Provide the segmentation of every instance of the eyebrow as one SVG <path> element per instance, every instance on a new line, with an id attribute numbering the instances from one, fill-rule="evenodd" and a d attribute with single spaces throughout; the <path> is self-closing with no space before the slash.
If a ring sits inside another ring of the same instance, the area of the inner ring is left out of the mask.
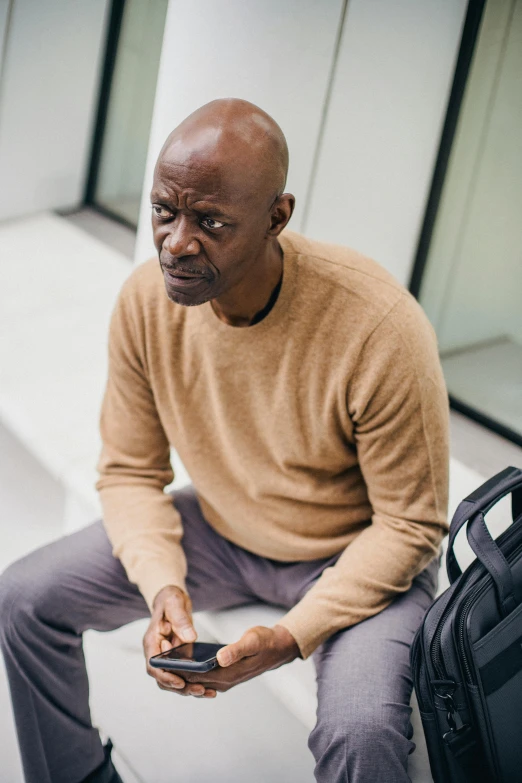
<path id="1" fill-rule="evenodd" d="M 169 197 L 167 194 L 158 192 L 153 190 L 150 194 L 150 199 L 151 203 L 169 203 Z"/>
<path id="2" fill-rule="evenodd" d="M 193 211 L 199 214 L 217 218 L 222 218 L 232 220 L 233 216 L 229 213 L 223 211 L 218 207 L 205 203 L 203 199 L 194 203 L 196 206 L 192 207 Z M 168 194 L 154 191 L 150 195 L 151 204 L 155 203 L 169 205 L 170 201 Z"/>
<path id="3" fill-rule="evenodd" d="M 204 208 L 195 208 L 194 206 L 194 211 L 199 214 L 203 214 L 210 217 L 222 218 L 227 219 L 231 219 L 230 215 L 222 211 L 218 208 L 209 206 L 208 208 L 202 207 Z"/>

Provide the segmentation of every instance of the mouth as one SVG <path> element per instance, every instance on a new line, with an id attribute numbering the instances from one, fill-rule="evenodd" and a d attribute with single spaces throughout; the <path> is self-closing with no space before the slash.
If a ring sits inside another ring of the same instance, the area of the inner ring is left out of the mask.
<path id="1" fill-rule="evenodd" d="M 164 276 L 165 280 L 171 287 L 178 288 L 178 287 L 183 288 L 193 286 L 199 283 L 203 280 L 205 280 L 205 276 L 200 274 L 196 275 L 191 275 L 172 272 L 165 268 L 163 268 Z"/>

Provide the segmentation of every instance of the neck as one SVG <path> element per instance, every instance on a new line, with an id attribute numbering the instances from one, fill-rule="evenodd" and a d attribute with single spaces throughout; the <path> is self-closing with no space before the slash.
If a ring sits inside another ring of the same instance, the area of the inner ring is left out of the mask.
<path id="1" fill-rule="evenodd" d="M 227 324 L 238 327 L 245 327 L 249 326 L 257 313 L 264 308 L 281 277 L 283 266 L 283 252 L 276 238 L 273 243 L 267 246 L 266 251 L 262 258 L 256 260 L 255 264 L 237 285 L 218 298 L 211 300 L 211 305 L 218 318 Z"/>

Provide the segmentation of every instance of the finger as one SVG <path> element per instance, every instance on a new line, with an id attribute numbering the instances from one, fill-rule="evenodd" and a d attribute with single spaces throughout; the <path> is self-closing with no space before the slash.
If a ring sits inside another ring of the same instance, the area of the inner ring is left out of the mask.
<path id="1" fill-rule="evenodd" d="M 193 686 L 192 685 L 190 689 L 187 687 L 181 690 L 171 688 L 164 685 L 160 683 L 156 683 L 161 690 L 168 692 L 175 693 L 182 696 L 192 696 L 195 698 L 205 699 L 205 698 L 209 699 L 216 698 L 217 694 L 216 690 L 210 689 L 206 689 L 202 692 L 194 690 L 192 690 Z"/>
<path id="2" fill-rule="evenodd" d="M 204 696 L 206 690 L 204 686 L 200 684 L 189 684 L 186 689 L 187 694 L 193 696 L 200 697 Z"/>
<path id="3" fill-rule="evenodd" d="M 257 654 L 260 650 L 260 637 L 256 630 L 250 628 L 241 638 L 238 642 L 225 646 L 219 650 L 216 657 L 220 666 L 224 667 L 229 666 L 237 662 L 246 657 Z"/>
<path id="4" fill-rule="evenodd" d="M 181 688 L 170 686 L 163 681 L 158 683 L 158 685 L 161 689 L 175 691 L 181 695 L 190 696 L 203 696 L 206 690 L 204 686 L 200 684 L 186 684 Z"/>
<path id="5" fill-rule="evenodd" d="M 178 690 L 182 690 L 186 687 L 187 683 L 180 677 L 166 673 L 161 673 L 152 675 L 157 682 L 160 683 L 166 687 L 171 688 Z"/>
<path id="6" fill-rule="evenodd" d="M 197 634 L 193 626 L 190 613 L 186 606 L 185 597 L 179 593 L 173 593 L 166 602 L 164 610 L 166 619 L 171 625 L 173 630 L 183 642 L 191 642 L 196 640 Z"/>
<path id="7" fill-rule="evenodd" d="M 172 644 L 167 648 L 161 646 L 164 639 L 170 640 L 173 632 L 169 623 L 153 617 L 143 638 L 143 646 L 145 654 L 147 660 L 152 657 L 159 654 L 172 646 Z"/>
<path id="8" fill-rule="evenodd" d="M 181 690 L 168 687 L 158 682 L 157 681 L 157 685 L 160 690 L 167 692 L 174 693 L 181 696 L 187 696 L 190 695 L 186 693 L 185 689 L 181 689 Z"/>
<path id="9" fill-rule="evenodd" d="M 208 683 L 213 682 L 215 678 L 214 674 L 216 670 L 212 670 L 208 672 L 196 672 L 184 671 L 183 676 L 186 682 L 202 684 L 208 686 Z"/>
<path id="10" fill-rule="evenodd" d="M 180 690 L 184 689 L 187 684 L 184 679 L 177 675 L 162 669 L 154 668 L 149 665 L 147 669 L 148 674 L 156 680 L 160 684 L 166 687 L 166 688 Z"/>
<path id="11" fill-rule="evenodd" d="M 206 689 L 204 693 L 205 694 L 199 695 L 201 696 L 196 696 L 196 698 L 205 699 L 211 699 L 216 697 L 217 693 L 215 690 Z"/>
<path id="12" fill-rule="evenodd" d="M 143 639 L 143 646 L 148 673 L 154 676 L 157 669 L 150 667 L 149 663 L 150 659 L 172 648 L 172 643 L 155 632 L 155 627 L 149 625 L 149 628 Z"/>
<path id="13" fill-rule="evenodd" d="M 157 632 L 157 628 L 155 624 L 151 622 L 143 639 L 143 648 L 147 662 L 152 657 L 159 654 L 161 651 L 161 644 L 160 646 L 161 636 Z"/>
<path id="14" fill-rule="evenodd" d="M 172 632 L 172 627 L 170 623 L 164 620 L 160 620 L 158 627 L 158 630 L 160 634 L 167 638 L 171 636 Z"/>

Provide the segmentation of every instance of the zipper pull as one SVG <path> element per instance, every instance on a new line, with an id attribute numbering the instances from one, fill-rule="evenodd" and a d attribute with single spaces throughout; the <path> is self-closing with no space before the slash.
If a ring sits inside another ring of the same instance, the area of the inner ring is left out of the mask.
<path id="1" fill-rule="evenodd" d="M 469 724 L 464 722 L 458 710 L 453 697 L 454 693 L 457 688 L 457 683 L 451 680 L 433 680 L 432 683 L 436 694 L 444 703 L 447 713 L 446 718 L 449 728 L 449 730 L 443 734 L 443 739 L 447 742 L 466 729 L 469 728 Z"/>
<path id="2" fill-rule="evenodd" d="M 468 728 L 468 724 L 464 723 L 460 714 L 457 709 L 451 694 L 447 694 L 440 697 L 444 700 L 447 711 L 446 719 L 449 726 L 449 730 L 443 734 L 443 739 L 446 741 L 452 738 L 456 734 Z"/>

